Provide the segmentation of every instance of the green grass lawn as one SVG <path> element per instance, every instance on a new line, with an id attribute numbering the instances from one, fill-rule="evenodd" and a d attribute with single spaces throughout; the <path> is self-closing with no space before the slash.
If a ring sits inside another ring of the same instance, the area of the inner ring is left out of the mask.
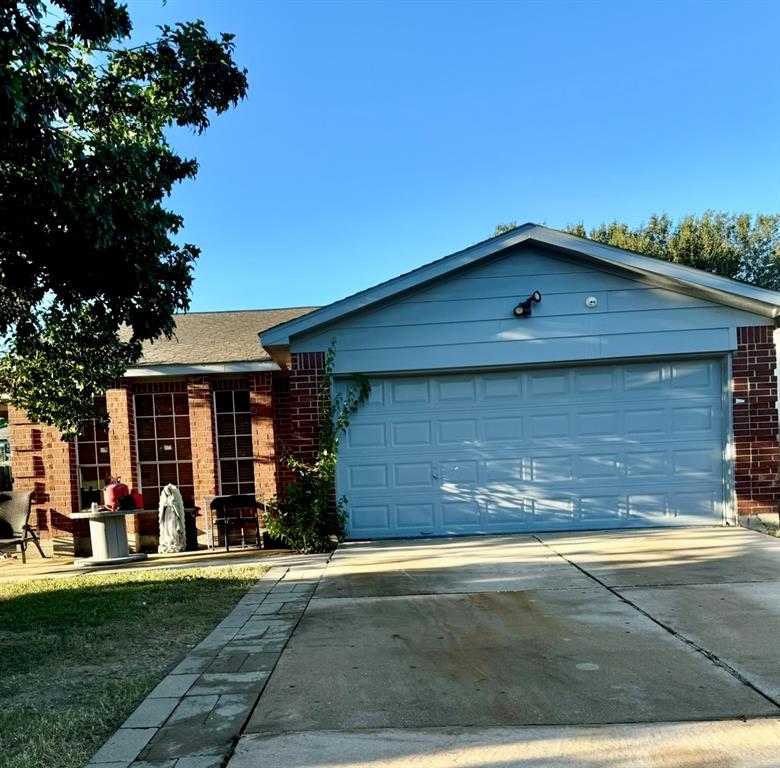
<path id="1" fill-rule="evenodd" d="M 222 619 L 265 570 L 261 565 L 204 569 L 142 570 L 0 583 L 0 768 L 81 768 L 167 672 Z"/>

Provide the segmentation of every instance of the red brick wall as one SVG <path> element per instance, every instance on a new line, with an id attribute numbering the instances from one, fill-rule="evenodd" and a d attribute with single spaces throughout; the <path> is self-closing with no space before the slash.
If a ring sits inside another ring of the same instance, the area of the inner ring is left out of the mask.
<path id="1" fill-rule="evenodd" d="M 273 376 L 272 385 L 272 402 L 277 476 L 277 487 L 279 491 L 294 480 L 294 476 L 284 464 L 283 459 L 284 454 L 292 444 L 292 425 L 290 419 L 290 376 L 284 373 L 280 373 Z"/>
<path id="2" fill-rule="evenodd" d="M 49 427 L 45 430 L 46 436 L 44 451 L 44 459 L 46 467 L 46 482 L 49 501 L 49 521 L 55 538 L 61 532 L 67 534 L 78 533 L 74 528 L 75 521 L 69 519 L 70 514 L 79 510 L 80 505 L 75 448 L 73 441 L 64 442 L 58 430 Z M 88 523 L 80 522 L 81 528 L 88 528 Z"/>
<path id="3" fill-rule="evenodd" d="M 292 353 L 291 358 L 290 373 L 287 382 L 287 393 L 284 392 L 281 382 L 275 387 L 274 396 L 279 395 L 282 399 L 275 413 L 278 433 L 277 438 L 277 451 L 280 456 L 285 451 L 304 461 L 311 461 L 315 458 L 319 434 L 319 413 L 318 400 L 324 372 L 325 357 L 323 352 L 310 352 L 308 353 Z M 279 475 L 279 484 L 280 490 L 294 480 L 294 475 L 282 465 Z"/>
<path id="4" fill-rule="evenodd" d="M 252 442 L 254 461 L 255 494 L 260 498 L 270 499 L 277 494 L 277 474 L 273 411 L 273 379 L 271 371 L 251 373 L 249 377 L 251 419 L 252 423 Z"/>
<path id="5" fill-rule="evenodd" d="M 218 495 L 218 477 L 212 382 L 207 376 L 189 379 L 187 387 L 192 453 L 195 505 L 201 508 L 204 504 L 204 497 Z"/>
<path id="6" fill-rule="evenodd" d="M 37 527 L 46 549 L 66 552 L 70 548 L 72 534 L 87 535 L 88 523 L 79 520 L 74 531 L 74 523 L 68 516 L 79 508 L 79 501 L 75 449 L 73 442 L 63 442 L 58 430 L 31 421 L 26 413 L 9 406 L 9 423 L 12 452 L 12 471 L 15 490 L 33 490 L 31 523 Z"/>
<path id="7" fill-rule="evenodd" d="M 775 370 L 777 365 L 772 326 L 737 328 L 738 348 L 733 355 L 735 478 L 738 515 L 749 515 L 777 512 L 780 499 L 780 484 L 778 480 L 780 449 L 778 442 L 777 382 Z"/>

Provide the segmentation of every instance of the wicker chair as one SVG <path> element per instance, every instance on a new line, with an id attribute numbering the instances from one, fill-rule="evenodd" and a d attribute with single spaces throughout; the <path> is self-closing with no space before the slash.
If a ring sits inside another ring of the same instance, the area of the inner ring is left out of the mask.
<path id="1" fill-rule="evenodd" d="M 45 557 L 40 545 L 39 539 L 29 524 L 29 519 L 31 512 L 31 504 L 32 492 L 22 491 L 0 492 L 0 551 L 10 547 L 14 549 L 19 548 L 22 555 L 22 562 L 26 564 L 26 549 L 30 540 L 34 543 L 42 557 Z"/>

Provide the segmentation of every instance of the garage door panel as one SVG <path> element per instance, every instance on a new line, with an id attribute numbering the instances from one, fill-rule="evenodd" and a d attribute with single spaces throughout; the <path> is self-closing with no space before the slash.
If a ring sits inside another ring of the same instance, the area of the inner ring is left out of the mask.
<path id="1" fill-rule="evenodd" d="M 390 520 L 390 505 L 364 504 L 352 503 L 350 513 L 350 525 L 353 535 L 386 535 L 392 532 Z"/>
<path id="2" fill-rule="evenodd" d="M 691 477 L 696 478 L 700 477 L 704 478 L 711 477 L 719 471 L 720 463 L 720 456 L 710 448 L 688 448 L 672 451 L 673 472 L 676 477 L 686 478 Z"/>
<path id="3" fill-rule="evenodd" d="M 655 364 L 645 364 L 633 365 L 629 368 L 623 369 L 623 387 L 626 392 L 635 392 L 640 391 L 645 394 L 654 392 L 659 394 L 663 387 L 663 365 Z"/>
<path id="4" fill-rule="evenodd" d="M 597 454 L 576 456 L 576 476 L 590 482 L 596 480 L 619 480 L 622 476 L 622 469 L 618 454 L 614 453 L 608 453 L 604 454 Z"/>
<path id="5" fill-rule="evenodd" d="M 468 526 L 476 528 L 480 528 L 481 518 L 481 512 L 479 503 L 474 500 L 453 500 L 442 502 L 441 506 L 442 512 L 442 524 L 446 527 L 451 528 L 455 526 L 459 527 Z"/>
<path id="6" fill-rule="evenodd" d="M 390 382 L 391 403 L 404 405 L 415 404 L 430 404 L 430 384 L 428 380 L 422 379 L 415 379 L 411 380 L 401 380 Z"/>
<path id="7" fill-rule="evenodd" d="M 477 460 L 469 460 L 465 461 L 446 461 L 439 464 L 441 483 L 450 484 L 470 484 L 475 485 L 480 482 L 479 463 Z"/>
<path id="8" fill-rule="evenodd" d="M 528 384 L 527 391 L 529 401 L 542 401 L 549 400 L 552 396 L 559 400 L 561 396 L 569 394 L 571 373 L 566 370 L 558 370 L 550 372 L 531 373 L 527 374 L 527 380 Z"/>
<path id="9" fill-rule="evenodd" d="M 350 491 L 358 489 L 381 490 L 386 490 L 388 487 L 388 477 L 387 466 L 384 464 L 353 464 L 348 468 L 349 483 L 348 488 Z"/>
<path id="10" fill-rule="evenodd" d="M 626 517 L 627 511 L 626 498 L 620 495 L 594 495 L 582 497 L 579 507 L 579 514 L 582 521 L 593 523 L 603 522 L 610 525 L 619 524 L 621 518 Z"/>
<path id="11" fill-rule="evenodd" d="M 569 413 L 552 412 L 536 415 L 529 416 L 529 437 L 532 439 L 558 439 L 568 437 L 571 432 Z"/>
<path id="12" fill-rule="evenodd" d="M 720 363 L 716 361 L 676 361 L 527 372 L 501 372 L 372 382 L 372 402 L 356 414 L 342 445 L 337 472 L 338 492 L 349 497 L 351 537 L 372 537 L 486 531 L 512 531 L 706 523 L 720 521 L 723 509 L 723 454 Z"/>
<path id="13" fill-rule="evenodd" d="M 486 416 L 483 421 L 484 430 L 483 434 L 485 443 L 493 443 L 505 441 L 509 441 L 513 442 L 523 439 L 524 435 L 523 422 L 523 416 Z"/>
<path id="14" fill-rule="evenodd" d="M 483 468 L 483 481 L 489 484 L 498 482 L 509 481 L 522 480 L 524 476 L 523 460 L 515 457 L 503 459 L 489 459 L 484 461 Z"/>
<path id="15" fill-rule="evenodd" d="M 434 503 L 409 503 L 407 504 L 397 504 L 395 508 L 397 520 L 397 528 L 404 529 L 433 530 L 435 527 Z"/>
<path id="16" fill-rule="evenodd" d="M 702 364 L 698 362 L 677 362 L 670 365 L 671 378 L 675 389 L 686 389 L 691 388 L 697 391 L 706 390 L 715 393 L 719 391 L 721 384 L 719 374 L 719 366 L 712 364 Z"/>
<path id="17" fill-rule="evenodd" d="M 548 483 L 557 483 L 574 479 L 573 466 L 573 457 L 568 455 L 556 456 L 537 456 L 531 458 L 531 480 L 535 483 L 541 485 Z"/>
<path id="18" fill-rule="evenodd" d="M 719 422 L 715 416 L 715 407 L 708 405 L 690 405 L 685 407 L 679 407 L 672 409 L 672 427 L 674 434 L 680 435 L 685 434 L 711 434 L 718 430 Z"/>
<path id="19" fill-rule="evenodd" d="M 432 433 L 430 421 L 403 421 L 391 424 L 392 445 L 396 447 L 425 446 L 431 445 L 432 441 Z"/>
<path id="20" fill-rule="evenodd" d="M 637 409 L 631 408 L 626 410 L 624 414 L 625 420 L 625 426 L 624 433 L 627 438 L 638 436 L 644 437 L 654 435 L 666 435 L 670 429 L 664 408 L 645 408 Z"/>
<path id="21" fill-rule="evenodd" d="M 347 446 L 350 448 L 357 448 L 361 449 L 368 448 L 386 447 L 386 438 L 385 425 L 382 423 L 369 423 L 367 424 L 355 424 L 349 430 L 347 436 Z"/>
<path id="22" fill-rule="evenodd" d="M 476 402 L 476 380 L 472 377 L 465 378 L 457 378 L 441 380 L 437 380 L 437 384 L 438 398 L 439 402 L 445 404 L 454 402 L 461 403 L 471 403 Z"/>
<path id="23" fill-rule="evenodd" d="M 533 498 L 531 508 L 534 521 L 541 524 L 548 523 L 554 525 L 558 524 L 569 525 L 575 523 L 575 503 L 573 499 L 566 497 L 545 496 L 544 498 Z"/>
<path id="24" fill-rule="evenodd" d="M 575 387 L 576 391 L 581 395 L 599 395 L 612 394 L 617 391 L 619 378 L 616 370 L 612 369 L 605 370 L 600 368 L 584 369 L 574 373 Z"/>
<path id="25" fill-rule="evenodd" d="M 499 374 L 494 375 L 486 374 L 480 379 L 481 385 L 480 390 L 482 394 L 482 400 L 489 401 L 507 400 L 511 402 L 521 400 L 522 394 L 522 379 L 520 374 L 511 375 Z"/>
<path id="26" fill-rule="evenodd" d="M 394 464 L 394 482 L 396 487 L 401 488 L 410 488 L 414 489 L 422 487 L 432 487 L 434 482 L 434 471 L 432 462 L 420 461 L 418 462 L 406 462 Z"/>
<path id="27" fill-rule="evenodd" d="M 524 528 L 527 526 L 529 517 L 525 507 L 526 503 L 524 499 L 517 500 L 516 498 L 512 498 L 505 501 L 490 498 L 486 503 L 486 513 L 487 523 L 491 530 L 500 530 L 503 526 L 510 530 L 514 529 L 518 526 Z"/>
<path id="28" fill-rule="evenodd" d="M 464 443 L 475 443 L 477 440 L 477 419 L 440 419 L 437 423 L 437 429 L 438 443 L 442 445 L 458 445 Z"/>
<path id="29" fill-rule="evenodd" d="M 656 480 L 667 476 L 667 450 L 650 451 L 644 450 L 626 452 L 624 464 L 628 478 L 633 482 L 645 479 Z"/>
<path id="30" fill-rule="evenodd" d="M 575 415 L 575 424 L 576 434 L 582 437 L 612 436 L 621 432 L 623 419 L 621 411 L 607 410 L 602 409 L 593 411 L 583 411 Z"/>
<path id="31" fill-rule="evenodd" d="M 675 517 L 684 519 L 699 520 L 703 517 L 714 517 L 719 515 L 719 509 L 721 502 L 721 495 L 714 490 L 709 493 L 704 493 L 697 491 L 676 493 L 672 495 L 670 507 Z"/>

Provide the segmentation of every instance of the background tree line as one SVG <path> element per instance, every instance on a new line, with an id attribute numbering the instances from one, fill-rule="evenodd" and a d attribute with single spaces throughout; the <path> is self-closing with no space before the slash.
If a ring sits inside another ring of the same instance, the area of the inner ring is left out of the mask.
<path id="1" fill-rule="evenodd" d="M 708 211 L 701 216 L 687 215 L 674 222 L 667 214 L 652 214 L 646 222 L 634 227 L 617 220 L 589 229 L 582 222 L 567 225 L 564 231 L 612 246 L 699 269 L 773 290 L 780 290 L 780 215 L 756 215 Z M 497 225 L 494 235 L 500 235 L 516 227 L 516 221 Z"/>

